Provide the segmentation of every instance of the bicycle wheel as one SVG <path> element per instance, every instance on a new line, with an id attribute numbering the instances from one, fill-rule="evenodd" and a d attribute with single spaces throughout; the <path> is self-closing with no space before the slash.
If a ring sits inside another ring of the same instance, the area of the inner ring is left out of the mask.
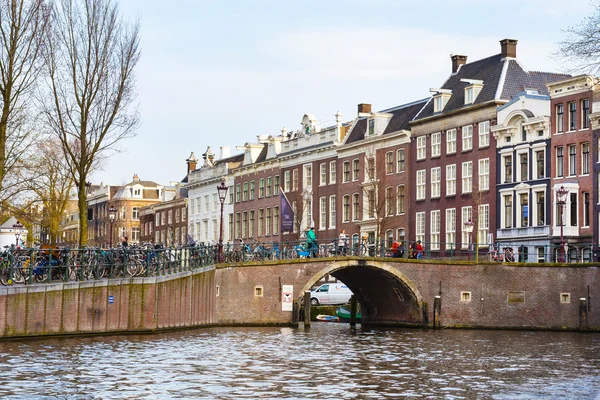
<path id="1" fill-rule="evenodd" d="M 3 286 L 7 286 L 10 278 L 10 271 L 9 267 L 5 265 L 4 267 L 3 265 L 0 271 L 0 282 Z"/>
<path id="2" fill-rule="evenodd" d="M 492 262 L 495 261 L 495 253 L 493 252 L 489 252 L 488 255 L 488 261 Z"/>
<path id="3" fill-rule="evenodd" d="M 19 266 L 20 267 L 13 267 L 13 277 L 12 279 L 14 283 L 25 283 L 26 279 L 26 274 L 27 276 L 26 270 Z"/>

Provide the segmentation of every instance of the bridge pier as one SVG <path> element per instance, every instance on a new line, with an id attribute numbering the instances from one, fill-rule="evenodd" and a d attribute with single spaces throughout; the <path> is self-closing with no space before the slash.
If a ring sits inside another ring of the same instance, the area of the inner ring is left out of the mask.
<path id="1" fill-rule="evenodd" d="M 304 327 L 306 328 L 310 328 L 311 322 L 311 294 L 310 290 L 306 290 L 304 294 Z"/>
<path id="2" fill-rule="evenodd" d="M 441 296 L 437 295 L 436 295 L 434 299 L 434 306 L 433 313 L 434 311 L 433 321 L 433 325 L 434 329 L 440 329 L 440 324 L 441 304 Z"/>

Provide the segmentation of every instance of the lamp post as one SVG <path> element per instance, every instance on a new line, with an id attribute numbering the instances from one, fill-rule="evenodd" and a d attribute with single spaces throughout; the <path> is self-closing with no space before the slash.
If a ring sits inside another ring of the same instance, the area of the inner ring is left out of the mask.
<path id="1" fill-rule="evenodd" d="M 19 240 L 21 236 L 24 226 L 18 221 L 14 224 L 13 225 L 13 229 L 15 233 L 16 243 L 17 248 L 19 245 Z"/>
<path id="2" fill-rule="evenodd" d="M 471 234 L 474 228 L 474 224 L 473 223 L 471 220 L 468 220 L 468 221 L 464 223 L 465 229 L 465 230 L 468 234 L 468 244 L 467 248 L 468 256 L 468 261 L 470 261 L 470 252 L 471 238 Z"/>
<path id="3" fill-rule="evenodd" d="M 560 208 L 559 222 L 560 226 L 560 258 L 559 262 L 565 262 L 566 259 L 565 254 L 565 244 L 563 231 L 564 221 L 564 208 L 566 204 L 566 201 L 569 190 L 565 189 L 562 184 L 561 187 L 555 190 L 557 195 L 557 204 Z"/>
<path id="4" fill-rule="evenodd" d="M 115 219 L 117 211 L 118 210 L 111 205 L 108 210 L 109 220 L 110 224 L 109 239 L 109 247 L 112 248 L 113 230 L 112 232 L 113 224 L 113 223 Z"/>
<path id="5" fill-rule="evenodd" d="M 220 202 L 220 229 L 218 249 L 218 263 L 222 263 L 224 258 L 223 255 L 223 220 L 224 204 L 228 188 L 225 184 L 225 181 L 222 181 L 220 185 L 217 186 L 219 200 Z"/>

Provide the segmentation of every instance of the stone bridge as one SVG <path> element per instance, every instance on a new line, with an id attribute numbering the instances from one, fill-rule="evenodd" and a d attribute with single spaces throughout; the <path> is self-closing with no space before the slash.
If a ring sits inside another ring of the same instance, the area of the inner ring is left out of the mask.
<path id="1" fill-rule="evenodd" d="M 512 264 L 430 260 L 382 259 L 349 257 L 341 258 L 305 259 L 210 266 L 166 276 L 0 287 L 0 337 L 15 337 L 93 333 L 152 332 L 162 330 L 221 325 L 291 325 L 293 313 L 282 310 L 282 285 L 293 285 L 293 296 L 299 300 L 314 284 L 327 275 L 335 277 L 343 282 L 352 290 L 361 306 L 363 325 L 418 326 L 456 328 L 538 329 L 600 331 L 600 268 L 597 264 Z M 437 307 L 434 320 L 434 303 Z"/>

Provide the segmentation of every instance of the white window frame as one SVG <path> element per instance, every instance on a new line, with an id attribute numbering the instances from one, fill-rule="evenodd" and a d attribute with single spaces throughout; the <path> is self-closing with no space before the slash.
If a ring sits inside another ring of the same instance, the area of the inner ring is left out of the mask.
<path id="1" fill-rule="evenodd" d="M 441 187 L 441 167 L 435 167 L 431 169 L 431 198 L 438 198 L 440 197 Z"/>
<path id="2" fill-rule="evenodd" d="M 327 170 L 326 163 L 320 163 L 320 179 L 319 186 L 325 186 L 327 183 Z"/>
<path id="3" fill-rule="evenodd" d="M 330 229 L 334 229 L 336 226 L 336 195 L 330 195 L 329 198 L 329 225 Z"/>
<path id="4" fill-rule="evenodd" d="M 478 160 L 478 172 L 479 176 L 478 183 L 478 191 L 489 191 L 489 179 L 490 159 L 488 158 Z"/>
<path id="5" fill-rule="evenodd" d="M 484 122 L 480 122 L 478 126 L 479 129 L 478 148 L 487 147 L 490 145 L 490 121 L 482 121 Z"/>
<path id="6" fill-rule="evenodd" d="M 461 238 L 461 249 L 467 249 L 469 244 L 470 244 L 469 239 L 469 233 L 467 230 L 465 223 L 472 220 L 472 206 L 466 206 L 461 208 L 461 223 L 462 221 L 461 230 L 462 233 Z M 471 235 L 471 241 L 473 238 Z"/>
<path id="7" fill-rule="evenodd" d="M 426 197 L 426 171 L 427 170 L 423 169 L 422 170 L 418 170 L 416 174 L 416 200 L 424 200 Z"/>
<path id="8" fill-rule="evenodd" d="M 431 135 L 431 157 L 437 157 L 441 156 L 441 132 L 436 132 Z"/>
<path id="9" fill-rule="evenodd" d="M 417 160 L 424 160 L 426 157 L 426 142 L 427 138 L 425 134 L 421 136 L 417 137 Z"/>
<path id="10" fill-rule="evenodd" d="M 337 165 L 335 160 L 331 161 L 330 160 L 329 167 L 330 165 L 329 172 L 329 184 L 335 184 L 337 179 L 336 172 L 336 165 Z"/>
<path id="11" fill-rule="evenodd" d="M 457 151 L 457 130 L 455 127 L 454 129 L 450 129 L 446 131 L 446 154 L 455 154 Z"/>
<path id="12" fill-rule="evenodd" d="M 327 198 L 323 195 L 320 199 L 319 229 L 321 230 L 325 230 L 327 225 Z"/>
<path id="13" fill-rule="evenodd" d="M 456 194 L 456 164 L 446 165 L 446 196 L 455 196 Z"/>
<path id="14" fill-rule="evenodd" d="M 291 175 L 290 170 L 286 170 L 288 171 L 284 171 L 284 190 L 287 194 L 290 190 L 291 186 Z"/>
<path id="15" fill-rule="evenodd" d="M 440 210 L 432 210 L 430 213 L 430 250 L 440 250 Z"/>
<path id="16" fill-rule="evenodd" d="M 490 208 L 489 204 L 480 204 L 478 208 L 478 248 L 487 248 L 489 244 L 487 243 L 488 239 L 489 229 L 489 218 Z"/>
<path id="17" fill-rule="evenodd" d="M 473 125 L 466 125 L 461 128 L 462 142 L 462 151 L 468 151 L 473 149 Z"/>
<path id="18" fill-rule="evenodd" d="M 446 218 L 445 222 L 446 234 L 445 246 L 446 250 L 456 250 L 456 208 L 450 208 L 446 210 Z"/>
<path id="19" fill-rule="evenodd" d="M 461 175 L 462 179 L 461 194 L 472 193 L 472 181 L 473 169 L 473 165 L 472 161 L 467 161 L 462 163 Z"/>
<path id="20" fill-rule="evenodd" d="M 419 241 L 424 242 L 425 240 L 425 225 L 426 223 L 425 212 L 417 212 L 415 221 L 416 221 L 415 229 L 416 235 L 416 240 Z"/>

